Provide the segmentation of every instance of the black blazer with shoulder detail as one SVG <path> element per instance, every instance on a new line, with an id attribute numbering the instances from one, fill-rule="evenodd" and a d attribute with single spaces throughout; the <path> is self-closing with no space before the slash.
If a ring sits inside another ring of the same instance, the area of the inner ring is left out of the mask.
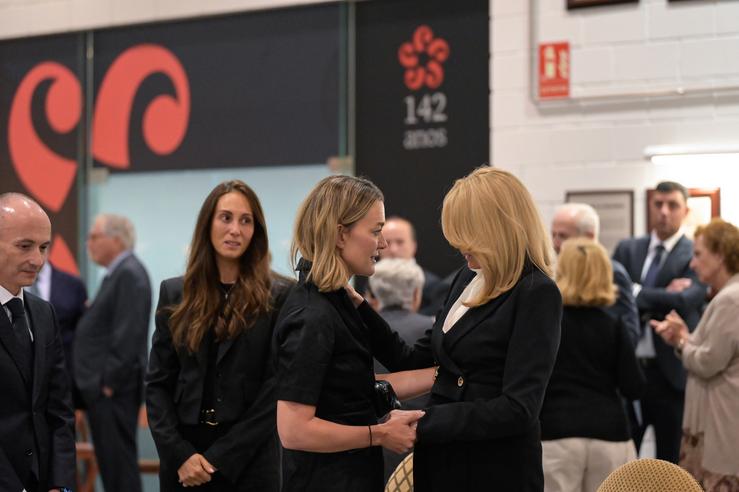
<path id="1" fill-rule="evenodd" d="M 22 490 L 29 473 L 33 473 L 39 481 L 40 489 L 46 490 L 56 487 L 74 488 L 75 453 L 74 434 L 74 418 L 71 402 L 71 397 L 57 320 L 52 305 L 26 291 L 24 298 L 28 318 L 34 337 L 33 349 L 34 353 L 33 374 L 26 374 L 17 358 L 16 341 L 11 323 L 2 307 L 0 308 L 0 392 L 4 401 L 0 407 L 0 491 Z"/>
<path id="2" fill-rule="evenodd" d="M 543 491 L 539 414 L 547 385 L 553 369 L 559 344 L 562 309 L 561 296 L 556 284 L 528 261 L 519 280 L 512 289 L 483 305 L 469 309 L 445 335 L 441 329 L 451 307 L 475 274 L 467 268 L 461 269 L 452 285 L 445 306 L 432 329 L 431 349 L 439 368 L 426 411 L 418 426 L 418 437 L 414 457 L 414 478 L 417 491 L 474 491 L 491 487 L 498 491 Z"/>
<path id="3" fill-rule="evenodd" d="M 272 481 L 276 491 L 279 485 L 278 456 L 276 437 L 274 372 L 271 360 L 271 340 L 277 314 L 291 286 L 290 281 L 274 276 L 272 287 L 272 312 L 259 317 L 254 324 L 234 339 L 229 339 L 219 344 L 216 366 L 218 372 L 217 385 L 214 389 L 216 417 L 219 422 L 232 425 L 229 431 L 215 442 L 202 455 L 233 483 L 245 483 L 244 473 L 261 483 Z M 182 301 L 184 280 L 182 276 L 162 281 L 155 319 L 156 325 L 146 377 L 146 396 L 149 425 L 160 457 L 162 482 L 171 482 L 181 464 L 197 451 L 195 447 L 183 438 L 179 429 L 183 425 L 198 425 L 200 418 L 201 403 L 207 368 L 208 346 L 204 342 L 196 354 L 174 348 L 169 327 L 169 312 L 163 308 L 176 305 Z"/>

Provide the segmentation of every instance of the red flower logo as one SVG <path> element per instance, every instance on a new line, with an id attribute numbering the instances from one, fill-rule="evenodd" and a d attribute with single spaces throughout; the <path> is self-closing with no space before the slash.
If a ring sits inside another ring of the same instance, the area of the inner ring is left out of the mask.
<path id="1" fill-rule="evenodd" d="M 433 32 L 429 26 L 421 25 L 416 29 L 410 42 L 403 43 L 398 50 L 399 63 L 405 68 L 404 81 L 406 86 L 411 90 L 419 90 L 424 84 L 431 89 L 436 89 L 441 85 L 444 79 L 444 71 L 441 65 L 449 58 L 450 50 L 447 41 L 442 38 L 434 38 Z"/>

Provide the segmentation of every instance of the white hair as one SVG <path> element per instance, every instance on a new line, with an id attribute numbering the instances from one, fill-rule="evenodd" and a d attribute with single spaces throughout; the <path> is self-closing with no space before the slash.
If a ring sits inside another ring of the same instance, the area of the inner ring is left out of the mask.
<path id="1" fill-rule="evenodd" d="M 565 212 L 571 217 L 578 232 L 578 236 L 591 235 L 597 241 L 599 236 L 600 222 L 598 214 L 593 207 L 587 204 L 574 202 L 563 204 L 557 208 L 556 213 Z"/>
<path id="2" fill-rule="evenodd" d="M 116 237 L 120 239 L 126 251 L 134 248 L 136 237 L 134 227 L 130 220 L 126 217 L 114 214 L 100 214 L 98 218 L 102 219 L 102 229 L 104 234 L 109 237 Z"/>
<path id="3" fill-rule="evenodd" d="M 408 310 L 412 309 L 414 294 L 417 290 L 422 289 L 424 282 L 424 273 L 420 266 L 412 259 L 393 258 L 380 260 L 376 265 L 374 275 L 369 278 L 370 287 L 374 296 L 380 303 L 380 308 L 398 306 Z"/>

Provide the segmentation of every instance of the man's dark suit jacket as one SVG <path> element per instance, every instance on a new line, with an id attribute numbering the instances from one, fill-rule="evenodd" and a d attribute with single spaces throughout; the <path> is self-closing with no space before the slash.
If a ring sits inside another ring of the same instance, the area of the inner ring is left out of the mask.
<path id="1" fill-rule="evenodd" d="M 408 345 L 412 347 L 417 341 L 425 336 L 427 331 L 432 328 L 434 321 L 432 317 L 423 315 L 409 311 L 400 307 L 391 307 L 382 309 L 378 312 L 391 328 L 396 331 L 403 341 Z M 388 373 L 389 371 L 381 364 L 375 360 L 375 373 Z M 424 402 L 427 397 L 422 397 Z"/>
<path id="2" fill-rule="evenodd" d="M 24 300 L 34 338 L 34 360 L 31 390 L 29 394 L 29 375 L 23 375 L 16 361 L 17 348 L 12 326 L 4 310 L 0 307 L 0 395 L 2 399 L 0 406 L 0 491 L 22 491 L 23 482 L 31 471 L 35 471 L 41 491 L 54 487 L 74 488 L 75 456 L 74 431 L 74 418 L 69 387 L 65 372 L 63 352 L 55 314 L 50 304 L 31 294 L 24 292 Z"/>
<path id="3" fill-rule="evenodd" d="M 651 319 L 662 320 L 673 308 L 685 321 L 692 332 L 699 321 L 706 294 L 706 287 L 699 282 L 696 275 L 689 266 L 693 252 L 693 242 L 683 235 L 663 262 L 653 287 L 643 286 L 636 298 L 642 325 Z M 641 275 L 648 252 L 651 236 L 648 235 L 621 241 L 614 252 L 613 259 L 621 263 L 627 270 L 633 282 L 641 284 Z M 658 367 L 673 387 L 678 390 L 684 390 L 686 377 L 681 361 L 674 355 L 673 348 L 665 343 L 658 335 L 653 337 Z M 667 287 L 674 278 L 688 278 L 692 280 L 691 286 L 679 293 L 665 291 Z"/>
<path id="4" fill-rule="evenodd" d="M 437 302 L 435 295 L 441 280 L 438 276 L 429 270 L 423 269 L 424 277 L 424 283 L 422 289 L 422 298 L 421 305 L 418 312 L 423 315 L 434 316 L 441 307 L 440 302 Z"/>
<path id="5" fill-rule="evenodd" d="M 151 311 L 151 289 L 147 272 L 138 259 L 131 253 L 103 281 L 97 295 L 77 326 L 74 344 L 74 377 L 80 392 L 88 405 L 102 395 L 102 386 L 111 387 L 116 394 L 137 390 L 142 391 L 143 375 L 146 365 L 149 318 Z"/>
<path id="6" fill-rule="evenodd" d="M 72 350 L 76 326 L 84 312 L 87 299 L 87 290 L 81 279 L 61 271 L 52 266 L 50 296 L 49 301 L 52 305 L 57 315 L 64 354 L 69 374 L 73 374 L 72 370 L 73 358 Z"/>
<path id="7" fill-rule="evenodd" d="M 279 456 L 276 435 L 276 406 L 273 362 L 270 357 L 273 329 L 279 310 L 288 294 L 291 283 L 281 278 L 275 278 L 272 287 L 273 311 L 258 318 L 255 324 L 235 338 L 219 343 L 217 358 L 217 386 L 214 392 L 218 397 L 214 403 L 218 422 L 232 425 L 228 432 L 203 453 L 206 459 L 233 483 L 250 483 L 254 490 L 277 490 L 279 486 Z M 149 424 L 161 461 L 160 482 L 162 492 L 177 487 L 177 470 L 189 457 L 197 452 L 194 446 L 182 437 L 180 425 L 198 425 L 208 360 L 208 344 L 202 343 L 197 353 L 192 354 L 185 350 L 176 350 L 172 341 L 169 325 L 169 313 L 166 308 L 175 306 L 181 302 L 183 294 L 183 277 L 167 279 L 161 283 L 159 301 L 156 313 L 156 327 L 146 379 L 146 395 Z"/>
<path id="8" fill-rule="evenodd" d="M 633 284 L 624 266 L 616 260 L 612 260 L 613 278 L 618 290 L 618 295 L 614 304 L 606 309 L 609 312 L 621 321 L 628 335 L 629 339 L 635 347 L 639 340 L 641 333 L 641 325 L 637 306 L 633 294 Z"/>

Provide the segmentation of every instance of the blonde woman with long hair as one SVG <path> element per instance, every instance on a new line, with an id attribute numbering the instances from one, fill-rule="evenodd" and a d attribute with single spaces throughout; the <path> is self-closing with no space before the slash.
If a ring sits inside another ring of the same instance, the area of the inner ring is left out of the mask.
<path id="1" fill-rule="evenodd" d="M 320 181 L 298 209 L 292 249 L 300 279 L 286 301 L 275 329 L 278 361 L 277 428 L 283 447 L 283 491 L 318 492 L 378 492 L 383 490 L 383 458 L 380 446 L 395 452 L 408 452 L 416 439 L 416 424 L 423 412 L 393 410 L 382 424 L 375 403 L 373 356 L 390 369 L 429 367 L 434 363 L 427 349 L 411 350 L 347 283 L 352 275 L 372 275 L 379 251 L 387 245 L 381 233 L 385 220 L 382 192 L 369 180 L 347 176 L 331 176 Z M 433 369 L 382 376 L 391 381 L 400 399 L 416 396 L 428 390 L 433 380 Z"/>
<path id="2" fill-rule="evenodd" d="M 443 233 L 451 246 L 459 250 L 468 262 L 454 280 L 445 304 L 432 330 L 431 347 L 439 367 L 425 416 L 419 421 L 414 459 L 414 484 L 417 491 L 541 491 L 543 487 L 539 413 L 556 355 L 560 332 L 561 296 L 551 277 L 551 242 L 529 193 L 520 181 L 508 172 L 484 166 L 456 182 L 444 199 L 442 214 Z"/>
<path id="3" fill-rule="evenodd" d="M 563 242 L 557 265 L 556 282 L 562 294 L 564 305 L 561 342 L 553 374 L 549 383 L 541 415 L 545 488 L 546 492 L 594 492 L 612 471 L 636 457 L 636 448 L 632 440 L 622 398 L 639 399 L 646 381 L 640 370 L 626 324 L 607 310 L 616 301 L 617 289 L 614 283 L 611 262 L 603 246 L 588 238 L 576 238 Z"/>

